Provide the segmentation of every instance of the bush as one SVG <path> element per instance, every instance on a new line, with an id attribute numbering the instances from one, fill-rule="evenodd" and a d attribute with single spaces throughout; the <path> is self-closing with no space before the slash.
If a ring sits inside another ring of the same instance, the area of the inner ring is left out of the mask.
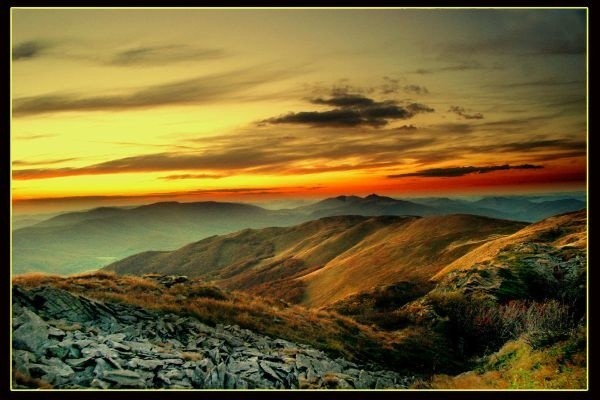
<path id="1" fill-rule="evenodd" d="M 478 354 L 485 354 L 498 349 L 509 340 L 522 336 L 525 341 L 534 349 L 551 345 L 569 336 L 577 325 L 576 321 L 570 307 L 556 300 L 550 300 L 542 302 L 517 300 L 501 305 L 486 297 L 474 295 L 468 296 L 459 291 L 441 292 L 432 292 L 427 296 L 429 303 L 438 316 L 437 325 L 438 331 L 444 334 L 459 355 L 465 357 Z"/>
<path id="2" fill-rule="evenodd" d="M 543 303 L 534 303 L 529 307 L 524 315 L 524 322 L 523 324 L 525 329 L 524 338 L 533 348 L 538 348 L 547 346 L 553 344 L 570 336 L 576 325 L 575 321 L 569 307 L 554 300 Z"/>

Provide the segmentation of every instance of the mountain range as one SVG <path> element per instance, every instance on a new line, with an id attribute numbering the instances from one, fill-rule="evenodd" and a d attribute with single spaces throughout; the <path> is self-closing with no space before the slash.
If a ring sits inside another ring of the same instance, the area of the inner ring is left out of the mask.
<path id="1" fill-rule="evenodd" d="M 64 213 L 34 224 L 15 229 L 12 236 L 12 270 L 15 274 L 34 271 L 68 274 L 99 268 L 119 259 L 144 251 L 163 251 L 176 249 L 188 243 L 212 236 L 225 234 L 247 228 L 286 227 L 328 216 L 358 215 L 365 216 L 430 216 L 462 213 L 518 221 L 530 222 L 555 214 L 584 208 L 586 203 L 575 197 L 544 200 L 543 198 L 507 197 L 484 198 L 478 201 L 455 200 L 444 198 L 429 198 L 413 201 L 394 199 L 373 194 L 363 198 L 356 196 L 340 196 L 323 200 L 310 205 L 280 210 L 270 210 L 249 204 L 214 202 L 199 202 L 191 203 L 163 202 L 131 208 L 103 207 L 87 211 Z M 23 220 L 19 220 L 15 226 L 23 226 Z"/>

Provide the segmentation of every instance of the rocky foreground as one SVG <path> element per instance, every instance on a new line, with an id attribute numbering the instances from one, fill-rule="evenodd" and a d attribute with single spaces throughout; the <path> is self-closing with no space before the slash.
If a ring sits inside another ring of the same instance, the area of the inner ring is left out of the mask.
<path id="1" fill-rule="evenodd" d="M 112 389 L 128 388 L 137 389 L 161 388 L 182 389 L 242 389 L 263 388 L 286 389 L 334 388 L 347 389 L 406 388 L 411 379 L 390 371 L 370 370 L 341 358 L 333 359 L 322 352 L 308 346 L 266 336 L 232 325 L 209 326 L 192 317 L 149 310 L 121 303 L 97 301 L 56 288 L 42 287 L 31 289 L 13 287 L 12 354 L 13 370 L 21 379 L 13 379 L 13 388 L 25 388 L 33 385 L 61 389 L 85 388 Z"/>

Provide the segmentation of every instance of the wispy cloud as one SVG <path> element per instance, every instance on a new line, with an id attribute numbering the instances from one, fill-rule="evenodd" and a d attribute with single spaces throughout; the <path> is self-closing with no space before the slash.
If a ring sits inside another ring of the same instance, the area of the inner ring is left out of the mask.
<path id="1" fill-rule="evenodd" d="M 29 199 L 21 199 L 15 198 L 12 200 L 14 205 L 38 204 L 59 202 L 72 203 L 92 202 L 97 203 L 116 201 L 134 200 L 139 199 L 145 202 L 152 199 L 157 199 L 162 202 L 169 199 L 188 198 L 191 196 L 201 196 L 207 194 L 226 194 L 249 195 L 268 195 L 286 193 L 302 192 L 319 189 L 322 186 L 280 186 L 278 187 L 238 187 L 215 189 L 199 189 L 187 191 L 167 192 L 159 192 L 129 195 L 94 195 L 45 197 Z"/>
<path id="2" fill-rule="evenodd" d="M 496 83 L 491 85 L 487 85 L 484 87 L 499 88 L 505 88 L 509 89 L 525 87 L 549 87 L 560 86 L 579 85 L 583 86 L 586 82 L 582 80 L 570 80 L 566 81 L 558 78 L 545 78 L 543 79 L 539 79 L 528 81 L 514 82 Z"/>
<path id="3" fill-rule="evenodd" d="M 24 42 L 18 44 L 12 48 L 12 57 L 13 61 L 21 61 L 36 58 L 43 54 L 51 46 L 48 42 L 41 40 L 33 40 Z"/>
<path id="4" fill-rule="evenodd" d="M 119 52 L 110 58 L 108 62 L 110 64 L 122 66 L 141 65 L 155 65 L 186 61 L 193 61 L 217 59 L 223 57 L 227 54 L 223 49 L 211 48 L 198 48 L 182 45 L 167 45 L 165 46 L 150 46 L 133 48 Z"/>
<path id="5" fill-rule="evenodd" d="M 281 128 L 266 127 L 259 130 L 212 138 L 210 147 L 206 147 L 206 139 L 199 140 L 195 151 L 157 153 L 131 156 L 77 168 L 27 168 L 13 171 L 13 179 L 20 180 L 56 178 L 72 176 L 128 173 L 161 172 L 171 172 L 171 178 L 191 179 L 198 174 L 204 177 L 213 176 L 226 176 L 243 173 L 248 174 L 268 173 L 273 174 L 284 174 L 292 170 L 313 173 L 320 171 L 307 169 L 306 165 L 320 165 L 322 171 L 367 169 L 399 162 L 397 154 L 417 149 L 425 149 L 437 139 L 428 136 L 420 137 L 405 134 L 400 137 L 395 129 L 379 131 L 376 138 L 369 132 L 357 132 L 340 140 L 334 129 L 324 129 L 299 136 L 281 135 Z"/>
<path id="6" fill-rule="evenodd" d="M 218 179 L 226 177 L 226 175 L 210 174 L 174 174 L 176 175 L 171 175 L 160 177 L 160 179 L 165 180 L 174 180 L 195 179 Z"/>
<path id="7" fill-rule="evenodd" d="M 403 90 L 408 93 L 412 93 L 420 95 L 427 94 L 429 94 L 429 90 L 424 86 L 412 84 L 408 85 L 403 86 Z"/>
<path id="8" fill-rule="evenodd" d="M 496 67 L 487 67 L 477 62 L 471 62 L 467 63 L 463 63 L 448 65 L 440 67 L 424 68 L 420 68 L 409 72 L 415 73 L 421 75 L 433 74 L 441 72 L 458 72 L 475 70 L 490 69 L 499 69 Z"/>
<path id="9" fill-rule="evenodd" d="M 272 70 L 263 66 L 228 72 L 156 85 L 131 92 L 104 96 L 91 96 L 57 94 L 18 98 L 13 100 L 13 116 L 22 116 L 54 112 L 77 111 L 97 111 L 110 110 L 114 111 L 164 106 L 178 104 L 199 104 L 223 99 L 247 89 L 256 87 L 264 83 L 288 77 L 298 73 L 292 69 L 282 70 Z"/>
<path id="10" fill-rule="evenodd" d="M 465 119 L 482 119 L 484 118 L 483 114 L 479 113 L 469 113 L 469 110 L 467 110 L 463 107 L 459 106 L 453 106 L 455 105 L 451 106 L 450 107 L 448 111 L 453 113 Z"/>
<path id="11" fill-rule="evenodd" d="M 19 135 L 14 135 L 13 138 L 19 140 L 33 140 L 51 137 L 52 137 L 56 136 L 53 134 L 23 134 Z"/>
<path id="12" fill-rule="evenodd" d="M 474 173 L 479 174 L 488 173 L 496 171 L 515 169 L 540 169 L 544 167 L 540 165 L 525 164 L 512 166 L 507 164 L 502 165 L 477 167 L 473 166 L 439 168 L 425 169 L 413 173 L 389 175 L 388 178 L 419 177 L 458 177 Z"/>
<path id="13" fill-rule="evenodd" d="M 48 165 L 57 164 L 72 161 L 78 160 L 80 158 L 65 158 L 61 159 L 53 159 L 36 161 L 16 160 L 12 161 L 13 168 L 15 166 L 20 167 L 25 166 Z"/>

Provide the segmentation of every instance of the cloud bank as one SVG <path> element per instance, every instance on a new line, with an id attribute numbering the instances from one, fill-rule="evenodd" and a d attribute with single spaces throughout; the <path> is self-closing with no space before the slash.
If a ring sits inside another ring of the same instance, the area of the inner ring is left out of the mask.
<path id="1" fill-rule="evenodd" d="M 480 174 L 512 169 L 540 169 L 544 167 L 540 165 L 525 164 L 512 166 L 507 164 L 502 165 L 477 167 L 471 166 L 458 167 L 436 168 L 421 170 L 413 173 L 390 175 L 387 178 L 420 177 L 458 177 L 470 174 Z"/>
<path id="2" fill-rule="evenodd" d="M 400 105 L 394 100 L 378 101 L 358 94 L 338 93 L 327 99 L 321 98 L 312 99 L 311 103 L 315 104 L 332 106 L 337 108 L 325 111 L 310 111 L 294 112 L 261 121 L 261 123 L 278 124 L 300 124 L 323 127 L 351 127 L 364 126 L 379 127 L 387 125 L 391 120 L 403 120 L 411 118 L 418 114 L 434 112 L 434 108 L 418 103 L 411 103 L 407 105 Z"/>

